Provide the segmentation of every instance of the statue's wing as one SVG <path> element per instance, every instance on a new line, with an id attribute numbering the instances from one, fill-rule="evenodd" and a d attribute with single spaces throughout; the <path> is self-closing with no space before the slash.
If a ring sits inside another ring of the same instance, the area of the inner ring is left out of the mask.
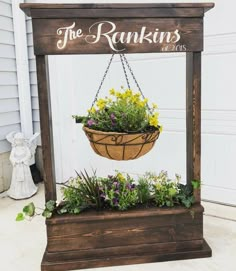
<path id="1" fill-rule="evenodd" d="M 14 137 L 17 132 L 15 131 L 14 131 L 10 132 L 10 133 L 6 135 L 6 138 L 12 145 L 14 141 Z"/>
<path id="2" fill-rule="evenodd" d="M 29 138 L 28 145 L 31 151 L 32 156 L 34 155 L 37 145 L 37 138 L 39 137 L 40 133 L 35 133 L 30 139 Z"/>

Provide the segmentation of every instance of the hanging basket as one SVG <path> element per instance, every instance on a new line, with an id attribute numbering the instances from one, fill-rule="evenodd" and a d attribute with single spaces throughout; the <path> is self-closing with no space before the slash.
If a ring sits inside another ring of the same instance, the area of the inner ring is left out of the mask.
<path id="1" fill-rule="evenodd" d="M 150 151 L 154 145 L 159 136 L 160 132 L 159 130 L 149 131 L 151 132 L 137 133 L 126 133 L 110 132 L 106 132 L 95 130 L 89 128 L 84 126 L 83 129 L 90 142 L 91 147 L 93 148 L 94 152 L 101 156 L 114 160 L 131 160 L 136 159 L 144 155 Z"/>

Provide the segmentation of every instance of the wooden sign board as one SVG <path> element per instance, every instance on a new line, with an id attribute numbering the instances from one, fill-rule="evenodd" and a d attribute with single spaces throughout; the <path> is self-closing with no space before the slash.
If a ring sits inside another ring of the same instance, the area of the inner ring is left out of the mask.
<path id="1" fill-rule="evenodd" d="M 34 51 L 36 55 L 61 54 L 96 54 L 125 53 L 142 53 L 165 52 L 198 52 L 203 51 L 203 17 L 205 12 L 215 6 L 211 3 L 192 3 L 152 4 L 147 4 L 22 4 L 21 8 L 25 11 L 27 15 L 32 17 L 33 25 Z"/>
<path id="2" fill-rule="evenodd" d="M 34 45 L 35 55 L 56 54 L 104 54 L 116 52 L 117 53 L 139 53 L 162 52 L 178 52 L 203 51 L 203 18 L 141 18 L 123 19 L 117 18 L 113 19 L 109 18 L 99 19 L 85 19 L 70 18 L 66 19 L 33 19 Z"/>

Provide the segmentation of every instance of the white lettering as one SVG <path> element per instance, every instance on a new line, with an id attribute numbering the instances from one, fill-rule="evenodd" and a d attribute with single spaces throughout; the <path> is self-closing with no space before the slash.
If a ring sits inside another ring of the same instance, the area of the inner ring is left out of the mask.
<path id="1" fill-rule="evenodd" d="M 57 49 L 64 49 L 67 45 L 69 41 L 75 40 L 84 36 L 84 40 L 89 44 L 95 44 L 102 41 L 104 44 L 104 40 L 106 40 L 112 50 L 117 52 L 125 50 L 121 45 L 124 44 L 141 43 L 167 44 L 171 44 L 175 45 L 181 38 L 178 28 L 173 31 L 159 31 L 159 28 L 157 28 L 153 31 L 147 31 L 147 26 L 142 26 L 139 31 L 131 32 L 122 32 L 116 31 L 116 24 L 110 21 L 99 21 L 91 25 L 88 30 L 89 34 L 84 35 L 82 29 L 75 29 L 75 22 L 69 26 L 63 27 L 57 29 L 57 35 L 62 36 L 57 42 Z M 119 44 L 119 49 L 117 48 Z"/>
<path id="2" fill-rule="evenodd" d="M 57 31 L 57 35 L 62 35 L 64 31 L 64 37 L 57 42 L 57 45 L 58 49 L 63 49 L 66 47 L 68 40 L 68 36 L 69 38 L 69 40 L 73 40 L 79 38 L 83 36 L 82 30 L 80 29 L 79 29 L 76 31 L 71 30 L 75 27 L 75 21 L 71 26 L 58 28 Z"/>

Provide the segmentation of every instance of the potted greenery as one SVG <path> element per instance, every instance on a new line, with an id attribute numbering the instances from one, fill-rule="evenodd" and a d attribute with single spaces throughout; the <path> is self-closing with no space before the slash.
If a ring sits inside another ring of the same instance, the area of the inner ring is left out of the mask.
<path id="1" fill-rule="evenodd" d="M 148 99 L 141 96 L 141 93 L 135 93 L 130 89 L 125 90 L 121 87 L 121 91 L 116 91 L 114 88 L 110 90 L 110 95 L 107 97 L 99 99 L 96 101 L 95 105 L 90 108 L 87 116 L 74 116 L 77 123 L 83 123 L 83 129 L 87 136 L 94 151 L 98 154 L 109 159 L 120 160 L 127 160 L 139 158 L 151 150 L 159 136 L 162 129 L 158 119 L 157 105 L 153 103 L 151 109 L 148 105 Z"/>
<path id="2" fill-rule="evenodd" d="M 115 175 L 109 175 L 106 177 L 98 177 L 95 172 L 91 177 L 85 170 L 84 172 L 78 173 L 76 178 L 73 178 L 63 184 L 61 189 L 63 196 L 63 200 L 58 204 L 54 201 L 50 201 L 45 204 L 45 208 L 42 213 L 44 217 L 49 218 L 54 214 L 62 215 L 67 213 L 72 214 L 77 214 L 89 209 L 94 209 L 98 211 L 110 210 L 124 211 L 130 209 L 140 208 L 167 207 L 182 206 L 189 208 L 194 204 L 194 197 L 195 181 L 192 182 L 192 189 L 180 183 L 180 176 L 176 174 L 174 179 L 170 179 L 166 171 L 161 171 L 158 175 L 154 173 L 148 172 L 143 175 L 139 175 L 136 179 L 127 174 L 123 174 L 117 171 Z M 22 220 L 26 217 L 32 217 L 39 214 L 35 212 L 35 207 L 32 202 L 23 208 L 23 213 L 19 213 L 16 220 Z"/>
<path id="3" fill-rule="evenodd" d="M 198 256 L 199 250 L 205 249 L 200 224 L 203 218 L 203 206 L 194 203 L 194 192 L 196 181 L 194 181 L 191 188 L 181 184 L 178 174 L 173 180 L 169 179 L 167 173 L 163 171 L 159 174 L 147 173 L 135 179 L 129 175 L 118 172 L 111 176 L 99 177 L 94 174 L 90 177 L 86 171 L 78 174 L 78 176 L 63 185 L 63 201 L 58 204 L 52 200 L 46 203 L 43 213 L 46 218 L 48 241 L 42 264 L 42 270 L 50 270 L 52 264 L 56 265 L 55 270 L 65 270 L 64 263 L 72 262 L 73 266 L 69 269 L 87 268 L 97 266 L 117 265 L 130 263 L 127 255 L 140 263 L 145 262 L 148 254 L 152 261 L 161 260 L 168 256 L 174 258 L 180 255 L 184 258 L 188 258 L 188 252 L 191 251 L 193 258 Z M 17 220 L 22 220 L 27 216 L 32 217 L 39 214 L 32 202 L 23 208 L 23 213 L 18 213 Z"/>

